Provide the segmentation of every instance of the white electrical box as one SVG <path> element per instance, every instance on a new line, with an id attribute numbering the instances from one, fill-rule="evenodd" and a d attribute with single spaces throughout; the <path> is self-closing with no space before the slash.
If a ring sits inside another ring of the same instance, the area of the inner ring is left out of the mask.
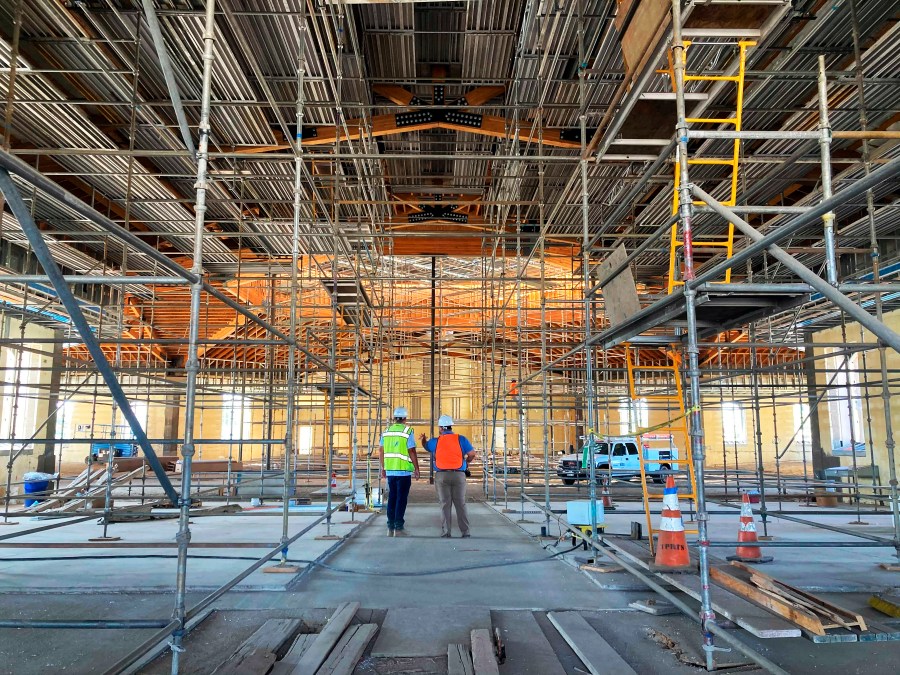
<path id="1" fill-rule="evenodd" d="M 587 526 L 591 525 L 591 500 L 566 501 L 566 508 L 567 522 L 572 526 Z M 596 515 L 596 521 L 599 526 L 605 524 L 604 514 L 604 510 L 602 501 L 595 501 Z"/>

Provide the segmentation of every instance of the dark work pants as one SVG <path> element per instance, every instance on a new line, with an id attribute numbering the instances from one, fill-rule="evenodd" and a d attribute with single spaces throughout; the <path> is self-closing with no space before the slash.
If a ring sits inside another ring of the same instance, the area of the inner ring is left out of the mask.
<path id="1" fill-rule="evenodd" d="M 387 479 L 388 491 L 389 489 L 387 508 L 387 523 L 388 529 L 404 530 L 404 516 L 407 505 L 408 497 L 411 485 L 411 476 L 406 476 L 388 476 Z"/>

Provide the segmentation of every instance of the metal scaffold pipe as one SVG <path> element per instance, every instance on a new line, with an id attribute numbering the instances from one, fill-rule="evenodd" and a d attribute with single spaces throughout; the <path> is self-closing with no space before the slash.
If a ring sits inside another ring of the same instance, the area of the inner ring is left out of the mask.
<path id="1" fill-rule="evenodd" d="M 215 55 L 215 0 L 207 0 L 205 24 L 203 36 L 203 68 L 197 170 L 193 257 L 191 273 L 194 278 L 190 290 L 190 314 L 188 332 L 188 350 L 186 364 L 184 442 L 182 446 L 182 479 L 178 533 L 176 537 L 178 544 L 178 554 L 176 576 L 176 594 L 173 618 L 180 624 L 172 633 L 172 654 L 171 669 L 172 675 L 179 675 L 180 654 L 185 650 L 182 645 L 187 617 L 185 604 L 188 548 L 191 536 L 189 523 L 191 500 L 192 459 L 195 452 L 194 439 L 194 423 L 197 406 L 197 386 L 200 367 L 198 349 L 200 315 L 203 286 L 203 247 L 205 230 L 208 154 L 210 131 L 210 105 L 212 72 Z"/>
<path id="2" fill-rule="evenodd" d="M 694 467 L 701 595 L 700 621 L 703 632 L 703 648 L 708 672 L 715 670 L 715 646 L 711 626 L 715 626 L 715 614 L 712 608 L 710 589 L 708 518 L 705 491 L 705 451 L 703 421 L 701 405 L 698 336 L 696 312 L 696 290 L 689 285 L 695 278 L 692 235 L 692 200 L 690 190 L 689 170 L 688 127 L 685 104 L 686 46 L 681 36 L 682 22 L 680 0 L 672 0 L 672 58 L 677 120 L 676 124 L 677 154 L 680 182 L 676 187 L 683 248 L 685 310 L 687 321 L 687 372 L 689 399 L 684 407 L 689 410 L 689 439 Z"/>
<path id="3" fill-rule="evenodd" d="M 754 242 L 753 246 L 764 246 L 768 253 L 778 260 L 799 277 L 855 320 L 876 335 L 894 350 L 900 352 L 900 335 L 870 314 L 795 258 L 776 245 L 730 209 L 720 203 L 698 186 L 694 185 L 689 187 L 689 192 L 706 203 L 714 211 L 733 224 Z"/>
<path id="4" fill-rule="evenodd" d="M 177 502 L 177 495 L 140 423 L 135 415 L 126 395 L 96 336 L 85 318 L 80 305 L 63 279 L 61 272 L 9 173 L 0 167 L 0 191 L 5 195 L 7 202 L 27 237 L 35 256 L 50 279 L 93 360 L 94 364 L 106 383 L 111 395 L 127 421 L 148 462 L 159 480 L 166 494 L 173 502 Z"/>
<path id="5" fill-rule="evenodd" d="M 196 154 L 192 137 L 185 114 L 181 96 L 164 37 L 162 33 L 153 0 L 142 0 L 145 17 L 147 21 L 168 91 L 185 147 L 192 157 Z"/>

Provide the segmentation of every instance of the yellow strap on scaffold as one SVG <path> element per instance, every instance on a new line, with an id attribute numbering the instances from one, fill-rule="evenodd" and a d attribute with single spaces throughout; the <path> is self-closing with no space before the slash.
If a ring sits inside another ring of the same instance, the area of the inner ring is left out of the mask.
<path id="1" fill-rule="evenodd" d="M 687 409 L 684 414 L 674 418 L 671 418 L 662 423 L 649 427 L 643 429 L 639 429 L 636 433 L 638 436 L 671 426 L 671 423 L 686 418 L 691 414 L 700 410 L 700 406 L 694 406 L 694 407 Z"/>

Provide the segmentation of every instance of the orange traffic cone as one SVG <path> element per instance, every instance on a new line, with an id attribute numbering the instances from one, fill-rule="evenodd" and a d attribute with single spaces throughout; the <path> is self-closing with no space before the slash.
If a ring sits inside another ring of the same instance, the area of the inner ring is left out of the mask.
<path id="1" fill-rule="evenodd" d="M 604 480 L 602 484 L 601 491 L 602 502 L 604 507 L 604 510 L 608 511 L 612 511 L 616 508 L 612 500 L 611 495 L 609 484 L 609 480 Z"/>
<path id="2" fill-rule="evenodd" d="M 650 567 L 655 570 L 682 571 L 692 570 L 680 508 L 674 478 L 670 475 L 667 479 L 664 491 L 663 506 L 659 528 L 659 535 L 656 545 L 656 552 L 655 561 Z"/>
<path id="3" fill-rule="evenodd" d="M 735 555 L 727 556 L 726 560 L 748 563 L 765 563 L 773 561 L 773 557 L 762 555 L 760 547 L 752 544 L 758 543 L 756 528 L 752 511 L 749 494 L 743 492 L 738 537 L 738 541 L 741 545 L 737 547 Z"/>
<path id="4" fill-rule="evenodd" d="M 336 472 L 333 472 L 331 476 L 331 481 L 330 485 L 332 489 L 338 488 L 337 487 L 337 483 Z"/>

